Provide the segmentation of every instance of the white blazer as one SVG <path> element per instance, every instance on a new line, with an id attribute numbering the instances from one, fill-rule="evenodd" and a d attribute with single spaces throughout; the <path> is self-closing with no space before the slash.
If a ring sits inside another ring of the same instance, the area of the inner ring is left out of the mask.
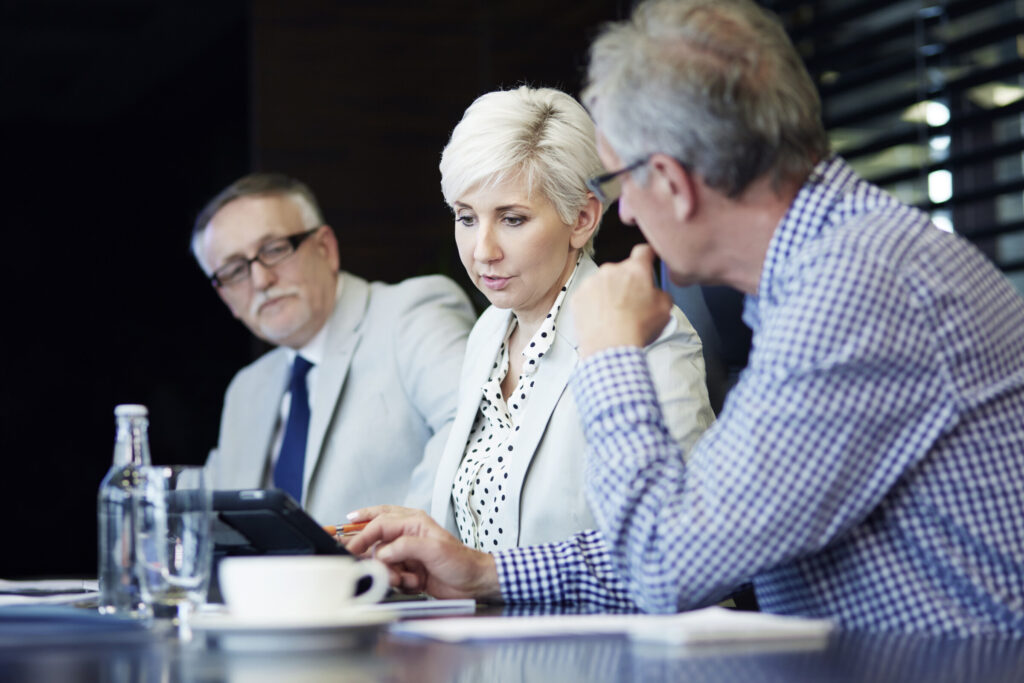
<path id="1" fill-rule="evenodd" d="M 584 257 L 567 293 L 556 324 L 555 338 L 536 373 L 536 383 L 521 419 L 520 456 L 509 462 L 509 478 L 505 488 L 508 498 L 495 523 L 515 532 L 509 535 L 517 547 L 564 540 L 574 533 L 597 526 L 584 496 L 585 438 L 568 381 L 579 360 L 573 316 L 572 295 L 579 284 L 598 270 L 593 260 Z M 699 337 L 681 311 L 674 307 L 672 319 L 659 338 L 646 349 L 649 364 L 669 429 L 687 451 L 714 420 L 706 389 L 704 365 Z M 481 387 L 488 377 L 509 324 L 512 310 L 491 307 L 484 311 L 470 334 L 458 389 L 458 405 L 450 434 L 437 467 L 430 512 L 433 518 L 458 537 L 451 492 L 481 400 Z"/>
<path id="2" fill-rule="evenodd" d="M 456 383 L 474 313 L 466 293 L 450 279 L 438 276 L 412 278 L 397 284 L 370 283 L 343 271 L 343 285 L 328 325 L 325 353 L 311 400 L 311 412 L 303 479 L 303 506 L 323 525 L 343 521 L 346 513 L 360 507 L 383 503 L 404 504 L 427 509 L 433 478 L 433 463 L 444 444 L 455 407 Z M 279 347 L 238 372 L 226 392 L 217 449 L 211 453 L 207 464 L 218 489 L 260 488 L 267 479 L 271 444 L 291 369 L 287 352 Z"/>

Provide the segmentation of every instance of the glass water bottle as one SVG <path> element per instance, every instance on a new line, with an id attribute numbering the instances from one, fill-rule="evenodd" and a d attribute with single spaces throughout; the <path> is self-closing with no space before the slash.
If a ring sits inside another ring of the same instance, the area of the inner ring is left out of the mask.
<path id="1" fill-rule="evenodd" d="M 135 509 L 139 484 L 138 467 L 151 465 L 148 438 L 148 412 L 146 406 L 130 404 L 116 405 L 115 414 L 117 431 L 112 465 L 100 485 L 98 496 L 98 558 L 99 608 L 100 613 L 133 616 L 144 615 L 146 607 L 142 599 L 136 567 L 135 528 Z"/>

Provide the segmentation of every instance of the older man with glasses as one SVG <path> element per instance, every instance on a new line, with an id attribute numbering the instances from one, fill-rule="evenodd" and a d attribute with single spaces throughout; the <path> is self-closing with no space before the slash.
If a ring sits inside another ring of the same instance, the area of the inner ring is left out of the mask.
<path id="1" fill-rule="evenodd" d="M 253 174 L 236 181 L 208 202 L 195 221 L 192 238 L 193 254 L 229 310 L 259 338 L 278 347 L 238 372 L 226 392 L 218 447 L 209 456 L 216 487 L 225 489 L 275 487 L 286 490 L 323 524 L 335 523 L 354 507 L 385 501 L 426 508 L 432 483 L 431 453 L 443 447 L 454 411 L 456 389 L 466 338 L 475 316 L 467 296 L 452 280 L 439 276 L 413 278 L 394 285 L 369 282 L 340 270 L 339 245 L 306 184 L 278 174 Z"/>

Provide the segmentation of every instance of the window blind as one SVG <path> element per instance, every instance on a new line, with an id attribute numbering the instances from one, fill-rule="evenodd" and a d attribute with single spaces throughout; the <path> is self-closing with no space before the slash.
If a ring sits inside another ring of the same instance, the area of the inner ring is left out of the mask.
<path id="1" fill-rule="evenodd" d="M 905 201 L 928 211 L 939 228 L 958 232 L 977 244 L 1024 292 L 1024 18 L 1024 0 L 763 0 L 763 4 L 780 15 L 821 92 L 824 120 L 835 150 L 845 157 L 860 174 Z"/>

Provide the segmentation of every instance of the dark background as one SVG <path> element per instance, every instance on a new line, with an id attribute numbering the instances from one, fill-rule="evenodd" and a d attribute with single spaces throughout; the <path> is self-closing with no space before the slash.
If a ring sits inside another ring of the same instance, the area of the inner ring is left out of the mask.
<path id="1" fill-rule="evenodd" d="M 191 219 L 209 196 L 250 170 L 279 170 L 309 182 L 340 239 L 343 268 L 370 279 L 393 281 L 421 273 L 446 272 L 467 286 L 451 240 L 451 217 L 441 198 L 437 162 L 450 130 L 476 95 L 525 83 L 579 93 L 588 44 L 601 23 L 628 15 L 627 0 L 516 0 L 460 2 L 273 0 L 25 0 L 0 2 L 0 144 L 3 162 L 4 284 L 2 377 L 0 381 L 0 504 L 3 514 L 0 578 L 95 574 L 95 493 L 112 457 L 114 405 L 135 401 L 150 406 L 152 455 L 155 463 L 201 463 L 216 441 L 223 391 L 234 372 L 264 350 L 221 304 L 189 254 Z M 622 258 L 639 238 L 635 229 L 622 227 L 611 211 L 598 241 L 598 260 Z"/>

